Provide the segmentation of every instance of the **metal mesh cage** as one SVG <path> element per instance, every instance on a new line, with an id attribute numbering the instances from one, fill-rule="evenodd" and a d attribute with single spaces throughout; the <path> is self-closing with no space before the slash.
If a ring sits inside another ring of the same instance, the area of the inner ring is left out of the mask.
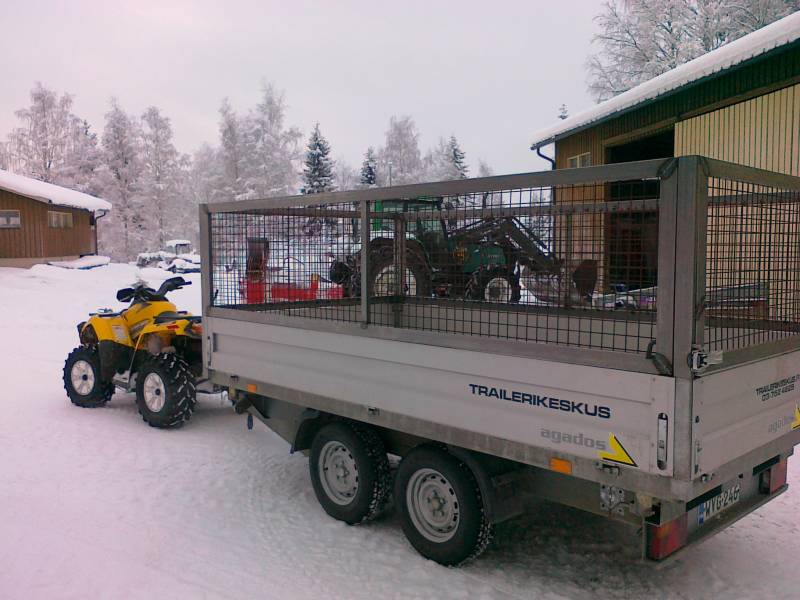
<path id="1" fill-rule="evenodd" d="M 313 196 L 264 201 L 264 208 L 212 212 L 209 221 L 212 306 L 311 319 L 369 323 L 374 326 L 643 353 L 656 334 L 659 180 L 651 179 L 469 191 L 467 182 L 460 182 L 458 192 L 446 193 L 447 184 L 415 186 L 416 193 L 393 196 L 381 189 L 380 200 L 357 200 L 315 205 Z"/>
<path id="2" fill-rule="evenodd" d="M 706 241 L 705 341 L 709 349 L 726 351 L 753 346 L 800 333 L 800 192 L 730 179 L 709 178 Z"/>

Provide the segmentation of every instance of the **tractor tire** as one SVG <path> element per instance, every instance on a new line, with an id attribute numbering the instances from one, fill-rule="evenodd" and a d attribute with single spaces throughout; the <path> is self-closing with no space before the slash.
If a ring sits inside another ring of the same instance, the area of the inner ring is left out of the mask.
<path id="1" fill-rule="evenodd" d="M 370 261 L 369 268 L 372 285 L 372 292 L 374 296 L 390 296 L 395 295 L 394 286 L 396 269 L 393 248 L 389 246 L 381 246 L 370 253 Z M 406 251 L 406 287 L 403 295 L 421 297 L 430 297 L 432 293 L 432 279 L 430 270 L 425 259 L 415 252 Z"/>
<path id="2" fill-rule="evenodd" d="M 196 404 L 196 382 L 188 364 L 174 353 L 164 353 L 148 357 L 138 370 L 136 386 L 136 402 L 138 410 L 144 421 L 155 428 L 177 428 L 189 420 Z"/>
<path id="3" fill-rule="evenodd" d="M 466 299 L 488 302 L 518 303 L 521 297 L 521 288 L 518 276 L 502 268 L 494 268 L 484 270 L 474 276 L 467 288 Z"/>
<path id="4" fill-rule="evenodd" d="M 387 455 L 382 441 L 375 431 L 367 426 L 336 421 L 329 423 L 319 430 L 312 441 L 309 459 L 310 477 L 315 494 L 320 504 L 327 514 L 336 519 L 351 525 L 372 519 L 382 512 L 390 496 L 391 486 L 391 474 Z"/>
<path id="5" fill-rule="evenodd" d="M 453 566 L 475 558 L 483 552 L 490 543 L 492 535 L 492 525 L 487 517 L 478 484 L 471 470 L 461 461 L 441 448 L 430 444 L 413 448 L 402 460 L 397 471 L 395 481 L 395 503 L 400 513 L 403 531 L 411 544 L 422 556 L 447 566 Z"/>
<path id="6" fill-rule="evenodd" d="M 72 350 L 66 359 L 63 372 L 64 387 L 70 400 L 74 405 L 85 408 L 95 408 L 105 405 L 111 398 L 115 390 L 114 384 L 100 379 L 101 372 L 99 354 L 96 346 L 81 346 Z"/>

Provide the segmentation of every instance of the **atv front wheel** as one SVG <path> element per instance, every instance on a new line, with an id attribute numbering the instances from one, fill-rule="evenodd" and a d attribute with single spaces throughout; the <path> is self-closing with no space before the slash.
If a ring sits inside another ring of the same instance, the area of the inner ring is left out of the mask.
<path id="1" fill-rule="evenodd" d="M 96 346 L 81 346 L 71 351 L 65 362 L 63 374 L 64 387 L 71 402 L 77 406 L 88 408 L 93 408 L 102 406 L 110 400 L 114 392 L 114 384 L 110 382 L 105 382 L 100 379 L 100 361 Z"/>
<path id="2" fill-rule="evenodd" d="M 156 356 L 148 357 L 138 371 L 136 387 L 136 403 L 143 420 L 153 427 L 162 428 L 174 428 L 179 427 L 190 418 L 196 404 L 196 383 L 188 364 L 174 353 L 163 353 Z"/>

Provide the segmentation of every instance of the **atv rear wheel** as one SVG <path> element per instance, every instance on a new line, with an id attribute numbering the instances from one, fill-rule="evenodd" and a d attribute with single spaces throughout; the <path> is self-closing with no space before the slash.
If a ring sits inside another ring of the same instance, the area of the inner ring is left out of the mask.
<path id="1" fill-rule="evenodd" d="M 196 403 L 196 383 L 189 366 L 183 359 L 173 353 L 163 353 L 156 356 L 148 357 L 138 371 L 136 387 L 136 403 L 143 420 L 153 427 L 162 428 L 174 428 L 179 427 L 190 418 Z"/>
<path id="2" fill-rule="evenodd" d="M 72 403 L 78 406 L 86 408 L 93 408 L 102 406 L 110 400 L 114 392 L 114 385 L 110 382 L 105 382 L 100 379 L 100 363 L 99 356 L 96 346 L 80 346 L 71 351 L 65 362 L 63 374 L 64 387 Z"/>

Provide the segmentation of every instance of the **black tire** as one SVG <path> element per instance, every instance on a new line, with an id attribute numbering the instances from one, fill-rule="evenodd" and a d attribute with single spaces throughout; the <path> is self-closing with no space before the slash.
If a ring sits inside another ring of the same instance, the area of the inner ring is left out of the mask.
<path id="1" fill-rule="evenodd" d="M 96 346 L 81 346 L 72 350 L 66 359 L 63 372 L 63 379 L 64 387 L 71 402 L 77 406 L 85 408 L 95 408 L 105 405 L 111 398 L 115 389 L 113 383 L 100 380 L 101 373 L 99 356 Z M 77 381 L 73 382 L 73 371 L 74 369 Z M 84 387 L 79 381 L 88 382 Z M 77 373 L 80 368 L 81 373 Z"/>
<path id="2" fill-rule="evenodd" d="M 391 478 L 389 463 L 383 442 L 374 430 L 367 426 L 342 422 L 333 422 L 325 425 L 317 432 L 312 442 L 309 458 L 309 468 L 312 485 L 318 501 L 327 514 L 336 519 L 352 525 L 371 519 L 380 514 L 390 496 Z M 346 471 L 338 482 L 332 482 L 326 474 L 331 470 L 323 467 L 324 463 L 330 464 L 338 460 Z"/>
<path id="3" fill-rule="evenodd" d="M 196 404 L 196 382 L 188 364 L 175 353 L 163 353 L 156 356 L 147 357 L 137 372 L 136 393 L 136 402 L 138 410 L 144 421 L 155 428 L 176 428 L 182 426 L 184 422 L 189 420 Z"/>
<path id="4" fill-rule="evenodd" d="M 425 260 L 416 251 L 406 251 L 406 268 L 411 271 L 415 281 L 415 287 L 413 295 L 408 288 L 404 294 L 420 297 L 430 297 L 432 292 L 432 280 L 430 270 Z M 375 292 L 376 282 L 382 271 L 394 265 L 394 248 L 388 245 L 379 245 L 371 252 L 369 268 L 374 295 L 379 295 Z M 394 295 L 393 290 L 392 293 L 387 295 Z M 410 287 L 408 283 L 406 288 Z"/>
<path id="5" fill-rule="evenodd" d="M 436 446 L 420 446 L 410 451 L 400 463 L 395 480 L 395 503 L 401 515 L 403 531 L 411 544 L 422 556 L 447 566 L 453 566 L 476 557 L 484 551 L 491 540 L 492 526 L 486 516 L 479 487 L 470 469 L 460 460 Z M 432 502 L 440 503 L 432 508 Z"/>
<path id="6" fill-rule="evenodd" d="M 518 303 L 521 297 L 521 288 L 518 276 L 503 268 L 486 269 L 476 274 L 470 283 L 466 295 L 467 299 L 489 302 L 497 302 Z M 491 290 L 487 292 L 487 288 L 492 281 L 498 279 L 502 279 L 508 284 L 510 295 L 507 300 L 500 298 L 493 298 Z"/>

